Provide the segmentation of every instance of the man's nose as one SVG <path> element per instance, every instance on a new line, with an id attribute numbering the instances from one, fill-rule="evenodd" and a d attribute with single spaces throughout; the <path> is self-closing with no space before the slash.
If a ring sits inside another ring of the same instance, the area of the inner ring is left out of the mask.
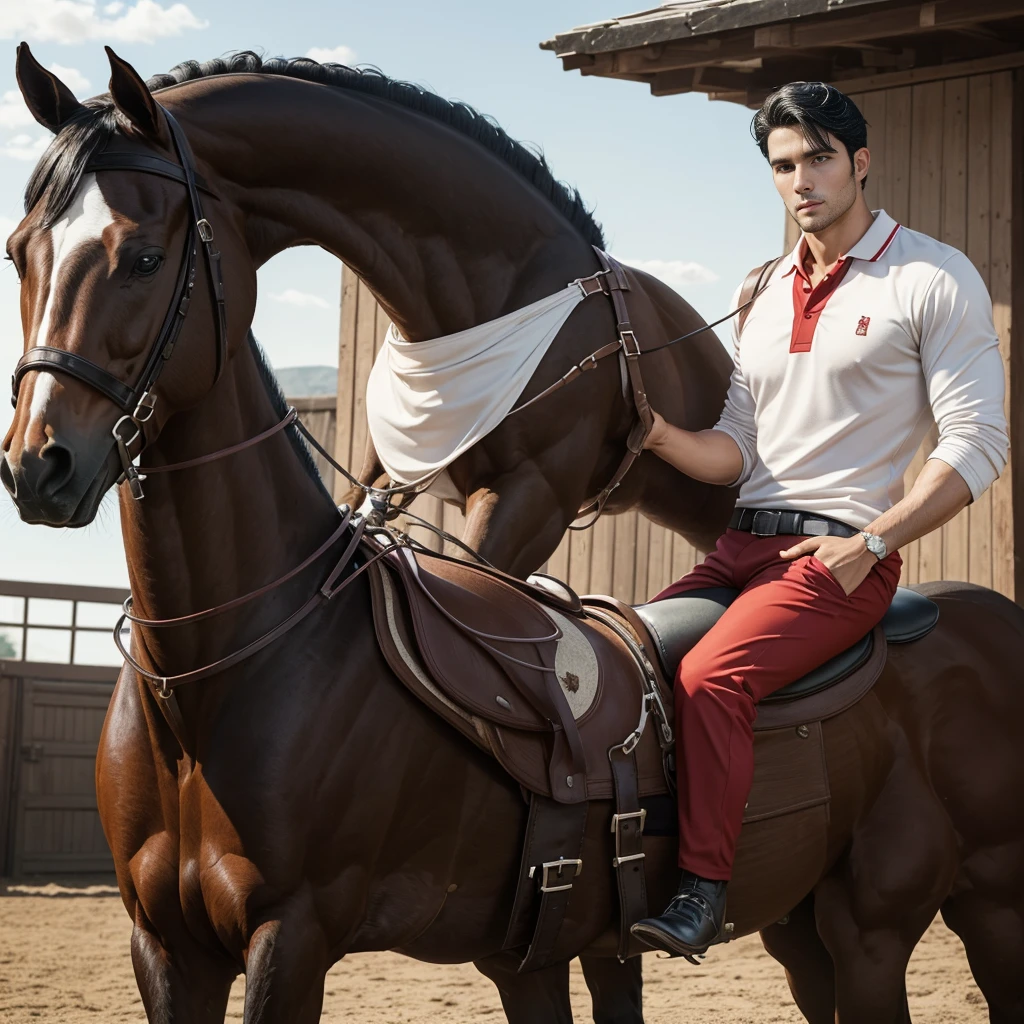
<path id="1" fill-rule="evenodd" d="M 811 176 L 807 171 L 798 167 L 794 173 L 793 186 L 796 193 L 802 194 L 813 190 L 814 185 Z"/>

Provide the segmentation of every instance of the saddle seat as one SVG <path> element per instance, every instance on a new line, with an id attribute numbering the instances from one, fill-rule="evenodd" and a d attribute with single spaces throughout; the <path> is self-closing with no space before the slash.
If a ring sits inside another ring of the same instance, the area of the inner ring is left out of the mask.
<path id="1" fill-rule="evenodd" d="M 681 660 L 717 622 L 739 594 L 739 590 L 728 588 L 708 588 L 637 606 L 633 609 L 648 630 L 661 668 L 668 679 L 673 679 Z M 870 660 L 874 646 L 873 633 L 869 633 L 852 646 L 762 701 L 761 705 L 782 704 L 817 694 L 851 675 Z M 937 605 L 925 596 L 909 588 L 899 587 L 881 624 L 885 640 L 888 644 L 908 643 L 921 638 L 931 631 L 937 622 L 939 613 Z"/>

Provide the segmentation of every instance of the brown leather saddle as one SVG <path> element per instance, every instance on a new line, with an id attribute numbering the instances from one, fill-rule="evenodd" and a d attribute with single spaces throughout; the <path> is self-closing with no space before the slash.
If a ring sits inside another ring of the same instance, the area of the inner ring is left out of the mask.
<path id="1" fill-rule="evenodd" d="M 370 572 L 376 636 L 390 666 L 411 691 L 481 749 L 493 756 L 530 797 L 530 812 L 519 880 L 505 948 L 527 947 L 521 970 L 536 968 L 551 962 L 576 874 L 580 873 L 588 801 L 615 801 L 610 824 L 615 850 L 612 860 L 620 899 L 620 958 L 635 954 L 628 926 L 647 912 L 643 859 L 644 800 L 674 792 L 674 758 L 670 683 L 681 658 L 716 622 L 739 591 L 705 590 L 633 608 L 606 596 L 579 598 L 566 584 L 542 575 L 523 581 L 497 571 L 397 544 L 382 530 L 367 543 L 391 547 Z M 801 727 L 823 721 L 847 709 L 867 693 L 885 665 L 887 643 L 909 642 L 926 634 L 937 622 L 938 607 L 921 595 L 901 587 L 883 623 L 854 646 L 758 705 L 755 750 L 759 768 L 768 760 L 797 766 L 807 754 L 792 747 Z M 760 792 L 756 778 L 750 801 L 752 818 L 784 813 L 786 808 L 806 805 L 808 793 Z"/>

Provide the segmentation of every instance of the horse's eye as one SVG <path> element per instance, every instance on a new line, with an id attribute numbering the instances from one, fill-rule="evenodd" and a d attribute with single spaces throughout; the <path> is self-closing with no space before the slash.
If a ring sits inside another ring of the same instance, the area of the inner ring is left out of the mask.
<path id="1" fill-rule="evenodd" d="M 133 272 L 138 275 L 143 276 L 149 276 L 156 272 L 159 268 L 162 262 L 162 257 L 154 254 L 143 254 L 138 257 L 134 263 Z"/>

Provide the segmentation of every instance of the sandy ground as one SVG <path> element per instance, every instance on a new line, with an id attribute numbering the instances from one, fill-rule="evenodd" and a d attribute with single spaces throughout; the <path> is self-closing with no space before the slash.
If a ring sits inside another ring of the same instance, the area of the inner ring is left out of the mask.
<path id="1" fill-rule="evenodd" d="M 11 1024 L 43 1020 L 57 1024 L 98 1024 L 145 1021 L 129 959 L 130 922 L 114 890 L 107 887 L 14 886 L 0 887 L 0 1021 Z M 327 978 L 323 1021 L 357 1021 L 361 1024 L 424 1024 L 432 1022 L 504 1021 L 495 988 L 469 965 L 443 966 L 421 964 L 390 953 L 353 955 L 334 967 Z M 702 967 L 645 957 L 645 1003 L 647 1024 L 719 1024 L 724 1020 L 738 1024 L 799 1024 L 803 1020 L 793 1006 L 780 968 L 763 951 L 755 935 L 715 949 Z M 970 975 L 961 942 L 937 921 L 923 939 L 909 967 L 908 988 L 912 1013 L 916 1024 L 980 1024 L 988 1019 L 984 1002 Z M 578 1023 L 588 1021 L 589 1001 L 578 965 L 573 963 L 572 998 Z M 245 982 L 236 981 L 226 1020 L 241 1020 Z M 685 995 L 689 1011 L 676 1009 Z"/>

